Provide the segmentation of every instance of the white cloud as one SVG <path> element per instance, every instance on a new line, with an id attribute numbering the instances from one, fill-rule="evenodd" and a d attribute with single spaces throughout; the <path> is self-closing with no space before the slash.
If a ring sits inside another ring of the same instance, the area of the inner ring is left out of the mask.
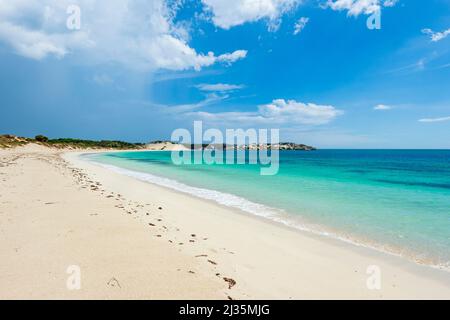
<path id="1" fill-rule="evenodd" d="M 450 115 L 449 117 L 433 118 L 428 118 L 420 119 L 419 122 L 427 123 L 442 122 L 446 121 L 450 121 Z"/>
<path id="2" fill-rule="evenodd" d="M 254 22 L 263 19 L 268 19 L 268 27 L 270 31 L 276 31 L 281 23 L 281 17 L 286 13 L 295 9 L 303 0 L 202 0 L 208 12 L 212 13 L 212 22 L 218 27 L 225 29 L 229 29 L 235 26 L 241 25 L 247 22 Z"/>
<path id="3" fill-rule="evenodd" d="M 190 31 L 181 23 L 174 23 L 174 18 L 181 1 L 170 1 L 170 6 L 163 0 L 112 0 L 108 1 L 94 0 L 0 0 L 0 41 L 12 47 L 17 54 L 38 60 L 51 56 L 62 58 L 71 54 L 81 61 L 97 63 L 102 62 L 118 63 L 141 70 L 158 69 L 181 70 L 193 68 L 197 70 L 219 62 L 229 64 L 246 57 L 247 51 L 241 50 L 216 56 L 212 51 L 206 54 L 199 53 L 187 43 Z M 66 26 L 66 21 L 69 16 L 66 12 L 68 5 L 78 5 L 81 10 L 81 30 L 69 30 Z"/>
<path id="4" fill-rule="evenodd" d="M 301 17 L 296 23 L 294 26 L 294 30 L 293 34 L 296 35 L 300 33 L 305 27 L 308 22 L 309 22 L 309 18 L 307 17 Z"/>
<path id="5" fill-rule="evenodd" d="M 159 105 L 153 104 L 152 106 L 158 109 L 162 113 L 169 114 L 180 115 L 184 118 L 187 114 L 191 114 L 197 110 L 217 103 L 225 100 L 229 98 L 229 96 L 225 94 L 210 93 L 206 95 L 204 99 L 198 102 L 189 104 L 169 105 Z"/>
<path id="6" fill-rule="evenodd" d="M 264 105 L 259 107 L 259 113 L 266 118 L 278 119 L 278 121 L 299 123 L 304 124 L 315 124 L 313 125 L 325 124 L 342 114 L 342 111 L 336 109 L 332 106 L 326 105 L 318 105 L 310 103 L 306 104 L 292 100 L 285 101 L 284 99 L 277 99 L 270 104 Z"/>
<path id="7" fill-rule="evenodd" d="M 232 53 L 223 54 L 218 57 L 217 60 L 221 62 L 223 62 L 229 64 L 236 62 L 237 60 L 244 59 L 247 55 L 247 51 L 245 50 L 237 50 Z"/>
<path id="8" fill-rule="evenodd" d="M 382 6 L 387 7 L 391 7 L 395 6 L 398 1 L 396 0 L 385 0 L 384 2 L 380 0 L 327 0 L 327 3 L 323 6 L 326 8 L 330 8 L 337 11 L 347 10 L 348 16 L 359 16 L 360 14 L 364 14 L 369 15 L 380 11 Z"/>
<path id="9" fill-rule="evenodd" d="M 216 91 L 221 92 L 238 90 L 244 88 L 244 86 L 243 85 L 239 85 L 227 84 L 217 83 L 219 84 L 201 84 L 197 86 L 196 86 L 199 90 L 204 91 Z"/>
<path id="10" fill-rule="evenodd" d="M 431 39 L 431 41 L 436 42 L 440 41 L 444 39 L 449 35 L 450 35 L 450 28 L 442 32 L 435 32 L 428 28 L 422 30 L 422 33 L 429 35 Z"/>
<path id="11" fill-rule="evenodd" d="M 417 61 L 417 62 L 404 66 L 384 72 L 386 74 L 392 74 L 401 73 L 405 74 L 417 72 L 425 70 L 427 68 L 427 64 L 431 61 L 427 58 L 422 58 Z"/>
<path id="12" fill-rule="evenodd" d="M 192 113 L 191 115 L 206 121 L 224 123 L 239 123 L 246 126 L 257 125 L 284 125 L 288 126 L 305 125 L 322 125 L 330 122 L 343 113 L 343 111 L 337 109 L 332 106 L 324 105 L 318 105 L 310 103 L 307 104 L 291 100 L 278 99 L 269 104 L 260 106 L 256 112 L 224 112 L 220 113 L 198 112 Z"/>
<path id="13" fill-rule="evenodd" d="M 377 105 L 372 109 L 377 110 L 384 111 L 391 110 L 392 108 L 392 107 L 387 105 L 381 104 Z"/>

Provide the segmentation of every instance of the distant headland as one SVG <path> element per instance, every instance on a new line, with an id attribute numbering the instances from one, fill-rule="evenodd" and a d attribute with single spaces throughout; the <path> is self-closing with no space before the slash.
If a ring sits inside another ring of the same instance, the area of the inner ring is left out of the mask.
<path id="1" fill-rule="evenodd" d="M 13 148 L 19 146 L 23 146 L 32 143 L 38 144 L 49 147 L 61 149 L 100 149 L 123 150 L 152 150 L 156 151 L 193 150 L 197 150 L 201 149 L 208 150 L 214 149 L 215 150 L 248 150 L 252 151 L 257 150 L 295 150 L 310 151 L 317 150 L 316 148 L 308 145 L 288 142 L 283 142 L 275 144 L 258 144 L 240 145 L 218 144 L 209 144 L 197 145 L 181 144 L 167 140 L 158 140 L 147 143 L 134 143 L 115 140 L 90 140 L 66 138 L 51 139 L 43 135 L 38 135 L 33 138 L 22 137 L 8 134 L 0 135 L 0 148 Z"/>

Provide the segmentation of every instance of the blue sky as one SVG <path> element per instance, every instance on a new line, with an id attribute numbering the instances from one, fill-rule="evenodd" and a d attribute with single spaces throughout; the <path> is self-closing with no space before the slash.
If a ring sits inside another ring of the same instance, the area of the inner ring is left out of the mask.
<path id="1" fill-rule="evenodd" d="M 193 120 L 203 120 L 206 127 L 229 128 L 280 128 L 282 140 L 305 143 L 324 148 L 450 148 L 450 0 L 387 0 L 197 0 L 158 0 L 68 1 L 45 0 L 14 1 L 0 0 L 0 132 L 28 136 L 43 134 L 53 137 L 70 137 L 140 141 L 167 139 L 175 128 L 191 128 Z M 68 8 L 73 3 L 80 9 L 80 28 L 68 29 L 66 19 L 76 17 Z M 381 11 L 381 30 L 369 30 L 366 25 L 367 18 Z"/>

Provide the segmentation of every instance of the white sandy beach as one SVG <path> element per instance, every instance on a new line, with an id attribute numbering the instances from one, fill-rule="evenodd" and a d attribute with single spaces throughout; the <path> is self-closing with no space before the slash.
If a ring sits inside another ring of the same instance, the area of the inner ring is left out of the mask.
<path id="1" fill-rule="evenodd" d="M 414 263 L 404 259 L 336 240 L 297 231 L 196 198 L 124 176 L 79 159 L 77 151 L 68 153 L 35 145 L 0 151 L 0 262 L 0 299 L 135 299 L 362 299 L 450 299 L 450 273 Z M 81 290 L 68 290 L 66 269 L 72 265 L 79 266 L 81 271 Z M 370 290 L 367 286 L 367 267 L 377 265 L 381 272 L 381 290 Z"/>

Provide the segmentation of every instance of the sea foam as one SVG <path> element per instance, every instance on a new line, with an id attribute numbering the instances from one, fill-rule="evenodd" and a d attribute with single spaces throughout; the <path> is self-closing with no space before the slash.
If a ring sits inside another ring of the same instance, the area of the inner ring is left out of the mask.
<path id="1" fill-rule="evenodd" d="M 354 245 L 368 248 L 396 256 L 402 256 L 410 259 L 419 264 L 425 264 L 443 270 L 450 272 L 450 267 L 448 262 L 429 262 L 419 261 L 415 255 L 407 254 L 398 248 L 388 248 L 384 245 L 367 241 L 349 236 L 319 225 L 308 223 L 288 214 L 283 210 L 256 203 L 239 196 L 215 190 L 196 187 L 191 186 L 169 178 L 159 176 L 149 173 L 131 170 L 123 168 L 117 166 L 96 161 L 88 157 L 82 157 L 86 160 L 111 171 L 142 181 L 150 183 L 193 196 L 205 200 L 212 201 L 220 205 L 239 210 L 246 213 L 273 221 L 291 228 L 321 236 L 333 238 Z"/>
<path id="2" fill-rule="evenodd" d="M 266 218 L 273 218 L 284 211 L 282 210 L 273 208 L 247 200 L 247 199 L 234 195 L 214 190 L 201 188 L 190 186 L 172 179 L 158 176 L 148 173 L 129 170 L 112 165 L 95 162 L 97 164 L 105 168 L 120 174 L 124 175 L 143 181 L 151 183 L 184 193 L 195 196 L 202 199 L 213 201 L 221 205 L 241 210 L 248 213 Z"/>

